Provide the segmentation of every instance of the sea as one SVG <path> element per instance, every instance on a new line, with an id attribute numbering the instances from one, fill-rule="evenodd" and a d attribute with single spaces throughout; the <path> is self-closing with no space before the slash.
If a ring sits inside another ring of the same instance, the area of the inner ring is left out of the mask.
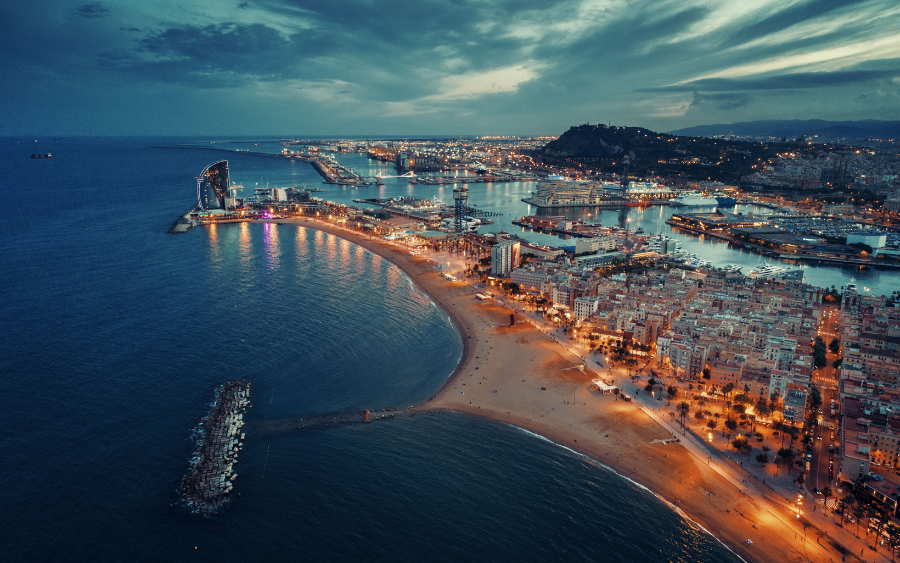
<path id="1" fill-rule="evenodd" d="M 224 224 L 174 236 L 166 230 L 195 203 L 195 178 L 207 164 L 227 156 L 233 179 L 249 187 L 263 184 L 323 186 L 309 164 L 214 150 L 173 147 L 195 139 L 149 138 L 4 138 L 0 140 L 0 186 L 5 206 L 0 262 L 0 508 L 0 552 L 4 561 L 502 561 L 703 562 L 740 561 L 723 544 L 645 489 L 591 459 L 515 427 L 453 413 L 275 434 L 250 431 L 271 421 L 363 409 L 406 408 L 434 394 L 454 371 L 462 352 L 461 338 L 444 313 L 394 265 L 340 238 L 297 226 L 272 224 Z M 202 516 L 183 504 L 177 490 L 192 453 L 191 431 L 208 412 L 216 387 L 237 377 L 251 381 L 252 405 L 232 499 L 218 515 Z M 480 206 L 496 200 L 499 211 L 508 199 L 519 199 L 524 185 L 497 185 L 472 198 Z M 350 189 L 328 187 L 322 197 L 358 198 Z M 396 178 L 385 190 L 415 190 Z M 31 153 L 53 153 L 51 159 L 30 159 Z"/>

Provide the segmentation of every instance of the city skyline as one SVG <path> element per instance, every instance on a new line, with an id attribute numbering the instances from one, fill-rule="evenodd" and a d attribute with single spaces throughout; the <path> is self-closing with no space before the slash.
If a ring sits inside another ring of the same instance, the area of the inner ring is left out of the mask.
<path id="1" fill-rule="evenodd" d="M 229 4 L 192 0 L 187 7 L 168 0 L 146 4 L 49 0 L 39 5 L 7 5 L 0 48 L 3 79 L 0 119 L 4 135 L 244 135 L 248 134 L 371 135 L 558 135 L 573 124 L 598 121 L 665 131 L 694 125 L 768 119 L 900 119 L 900 6 L 885 0 L 840 1 L 670 2 L 591 0 L 546 3 L 386 2 L 371 3 L 342 1 L 320 4 L 295 0 L 236 1 Z"/>

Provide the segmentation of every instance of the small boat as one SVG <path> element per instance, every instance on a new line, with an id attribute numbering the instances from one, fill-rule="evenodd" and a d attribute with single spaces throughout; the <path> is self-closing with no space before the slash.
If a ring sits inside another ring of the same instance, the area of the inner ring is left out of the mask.
<path id="1" fill-rule="evenodd" d="M 31 158 L 50 158 L 53 156 L 49 153 L 44 153 L 46 154 L 31 154 Z"/>

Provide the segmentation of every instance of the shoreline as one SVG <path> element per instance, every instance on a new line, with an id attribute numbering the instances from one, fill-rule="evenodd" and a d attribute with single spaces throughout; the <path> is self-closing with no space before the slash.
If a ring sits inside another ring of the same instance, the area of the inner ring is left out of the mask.
<path id="1" fill-rule="evenodd" d="M 841 561 L 842 553 L 828 545 L 827 537 L 820 545 L 805 529 L 781 503 L 772 502 L 750 484 L 743 487 L 719 473 L 683 444 L 670 442 L 674 436 L 670 429 L 635 403 L 626 402 L 590 390 L 590 380 L 598 377 L 583 361 L 510 308 L 492 301 L 482 302 L 474 298 L 475 289 L 463 282 L 449 282 L 441 276 L 434 260 L 409 255 L 405 249 L 334 225 L 304 218 L 255 221 L 301 226 L 328 233 L 365 248 L 394 264 L 410 278 L 413 284 L 446 313 L 463 341 L 463 352 L 455 369 L 434 395 L 413 409 L 421 411 L 450 410 L 489 419 L 529 432 L 585 457 L 644 488 L 692 524 L 709 533 L 717 541 L 746 561 Z M 509 327 L 509 313 L 516 314 L 516 324 Z"/>

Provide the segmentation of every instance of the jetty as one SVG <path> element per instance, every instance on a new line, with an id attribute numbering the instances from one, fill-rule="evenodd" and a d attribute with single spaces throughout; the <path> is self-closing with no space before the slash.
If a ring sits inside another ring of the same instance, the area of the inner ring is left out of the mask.
<path id="1" fill-rule="evenodd" d="M 244 436 L 241 432 L 244 425 L 243 414 L 250 404 L 250 383 L 245 380 L 235 380 L 219 387 L 209 415 L 201 421 L 194 433 L 194 438 L 197 444 L 188 473 L 182 479 L 181 493 L 188 505 L 195 510 L 207 515 L 216 513 L 230 497 L 237 474 L 233 468 L 238 462 L 238 452 L 242 449 Z"/>

